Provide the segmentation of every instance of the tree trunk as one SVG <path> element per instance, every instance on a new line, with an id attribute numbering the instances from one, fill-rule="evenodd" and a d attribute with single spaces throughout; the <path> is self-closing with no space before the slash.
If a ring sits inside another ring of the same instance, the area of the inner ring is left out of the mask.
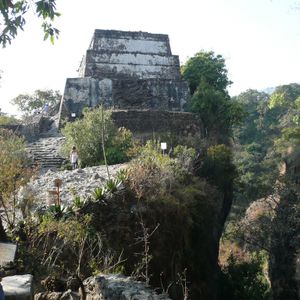
<path id="1" fill-rule="evenodd" d="M 7 236 L 4 228 L 2 222 L 1 215 L 0 217 L 0 242 L 6 242 L 7 240 Z"/>
<path id="2" fill-rule="evenodd" d="M 1 215 L 0 216 L 0 242 L 5 242 L 7 241 L 7 237 L 6 232 L 3 226 Z M 2 195 L 0 192 L 0 203 L 2 203 L 3 197 L 2 199 Z"/>

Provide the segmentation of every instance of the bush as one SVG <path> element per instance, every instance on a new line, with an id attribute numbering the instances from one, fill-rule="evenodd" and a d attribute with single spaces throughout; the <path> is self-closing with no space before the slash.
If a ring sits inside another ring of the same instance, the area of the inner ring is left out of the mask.
<path id="1" fill-rule="evenodd" d="M 183 171 L 179 163 L 174 159 L 170 158 L 170 156 L 162 154 L 160 147 L 160 143 L 151 141 L 148 141 L 146 145 L 140 148 L 140 155 L 131 162 L 128 172 L 130 188 L 134 191 L 139 198 L 144 198 L 151 199 L 162 193 L 167 193 L 174 188 L 174 186 L 179 180 L 179 178 Z"/>
<path id="2" fill-rule="evenodd" d="M 246 259 L 244 258 L 242 259 L 231 254 L 228 259 L 225 267 L 223 267 L 223 271 L 221 281 L 221 287 L 222 299 L 227 300 L 249 300 L 247 299 L 256 300 L 264 300 L 268 299 L 269 295 L 270 286 L 266 277 L 263 271 L 263 266 L 265 258 L 262 254 L 252 255 Z"/>
<path id="3" fill-rule="evenodd" d="M 1 115 L 0 113 L 0 125 L 10 125 L 19 124 L 19 120 L 18 120 L 12 116 Z"/>
<path id="4" fill-rule="evenodd" d="M 102 145 L 102 128 L 104 125 L 104 140 L 107 163 L 112 164 L 122 163 L 128 160 L 129 158 L 128 150 L 132 147 L 132 135 L 130 131 L 124 128 L 116 128 L 111 118 L 111 113 L 108 111 L 102 111 L 101 107 L 91 111 L 85 110 L 84 114 L 84 118 L 71 123 L 67 123 L 65 127 L 61 131 L 66 138 L 66 142 L 63 151 L 64 155 L 68 157 L 70 149 L 75 145 L 79 154 L 80 163 L 82 167 L 95 165 L 104 163 L 104 159 Z"/>
<path id="5" fill-rule="evenodd" d="M 0 193 L 1 205 L 5 212 L 2 217 L 8 225 L 8 227 L 13 228 L 16 220 L 17 199 L 16 190 L 27 183 L 32 173 L 31 169 L 24 166 L 29 163 L 25 148 L 25 141 L 23 138 L 19 137 L 9 130 L 4 129 L 0 129 Z"/>
<path id="6" fill-rule="evenodd" d="M 199 175 L 204 177 L 220 188 L 223 189 L 231 184 L 233 179 L 236 177 L 236 171 L 235 167 L 232 162 L 232 157 L 231 152 L 229 147 L 223 144 L 213 146 L 209 147 L 199 170 Z"/>
<path id="7" fill-rule="evenodd" d="M 193 167 L 193 165 L 196 155 L 196 150 L 193 148 L 189 148 L 185 146 L 179 145 L 174 148 L 174 154 L 175 158 L 179 161 L 183 168 L 184 168 L 189 171 L 191 171 Z"/>

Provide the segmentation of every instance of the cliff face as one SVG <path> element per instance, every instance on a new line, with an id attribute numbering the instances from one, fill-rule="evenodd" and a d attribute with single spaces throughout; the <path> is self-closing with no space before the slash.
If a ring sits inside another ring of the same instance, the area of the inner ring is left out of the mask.
<path id="1" fill-rule="evenodd" d="M 168 290 L 171 299 L 176 300 L 183 299 L 182 294 L 184 290 L 181 285 L 186 279 L 190 299 L 212 300 L 217 299 L 218 252 L 220 235 L 222 231 L 226 208 L 231 203 L 225 203 L 224 195 L 214 187 L 199 177 L 189 176 L 184 184 L 173 187 L 171 192 L 158 193 L 152 188 L 146 190 L 147 196 L 139 199 L 134 191 L 126 184 L 124 188 L 109 196 L 97 202 L 88 202 L 77 213 L 79 219 L 87 214 L 91 216 L 90 229 L 100 233 L 105 253 L 112 253 L 116 258 L 122 253 L 121 257 L 122 263 L 117 267 L 126 275 L 133 275 L 137 280 L 150 281 L 151 285 L 159 291 Z M 76 188 L 86 195 L 105 182 L 105 168 L 102 166 L 73 171 L 49 172 L 38 178 L 32 188 L 39 195 L 52 187 L 54 178 L 61 178 L 63 182 L 61 194 L 61 199 L 64 205 L 72 204 L 73 195 L 66 193 L 72 185 L 76 184 Z M 74 264 L 74 257 L 69 253 L 65 253 L 66 264 Z M 115 172 L 112 165 L 109 170 L 112 176 Z"/>
<path id="2" fill-rule="evenodd" d="M 299 235 L 300 229 L 299 216 L 299 196 L 295 190 L 289 185 L 285 185 L 281 182 L 281 186 L 277 186 L 278 194 L 270 196 L 265 199 L 261 199 L 253 202 L 246 212 L 246 215 L 241 224 L 241 228 L 243 232 L 247 247 L 254 250 L 259 250 L 263 249 L 268 251 L 269 259 L 269 274 L 272 290 L 273 300 L 294 300 L 299 299 Z"/>
<path id="3" fill-rule="evenodd" d="M 137 279 L 149 280 L 153 287 L 168 290 L 172 299 L 182 299 L 182 285 L 184 280 L 188 282 L 189 296 L 193 299 L 216 299 L 216 286 L 218 258 L 218 249 L 224 204 L 221 194 L 214 188 L 204 181 L 194 177 L 190 183 L 169 195 L 151 200 L 139 200 L 132 192 L 124 191 L 117 194 L 108 200 L 96 203 L 91 203 L 82 210 L 83 214 L 87 213 L 93 215 L 92 226 L 100 232 L 105 241 L 104 244 L 116 254 L 122 253 L 122 266 L 126 275 L 135 275 Z"/>
<path id="4" fill-rule="evenodd" d="M 274 300 L 279 300 L 300 299 L 299 268 L 299 251 L 300 247 L 299 240 L 300 227 L 299 216 L 300 184 L 300 146 L 294 146 L 287 149 L 284 159 L 283 175 L 285 175 L 285 179 L 282 183 L 280 189 L 280 199 L 275 210 L 275 215 L 272 222 L 270 253 L 270 274 Z"/>
<path id="5" fill-rule="evenodd" d="M 299 199 L 295 193 L 291 190 L 285 192 L 281 197 L 278 205 L 275 210 L 275 215 L 272 221 L 272 225 L 270 241 L 270 260 L 269 265 L 273 296 L 273 300 L 294 300 L 299 299 L 298 291 L 299 287 L 297 284 L 297 276 L 299 276 L 296 272 L 299 263 L 297 259 L 297 251 L 299 248 L 299 236 L 300 224 L 299 224 L 297 208 Z"/>

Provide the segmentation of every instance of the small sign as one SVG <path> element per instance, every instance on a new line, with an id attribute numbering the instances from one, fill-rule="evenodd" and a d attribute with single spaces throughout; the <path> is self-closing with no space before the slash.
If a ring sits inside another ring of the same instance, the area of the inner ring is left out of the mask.
<path id="1" fill-rule="evenodd" d="M 13 262 L 15 258 L 16 248 L 17 247 L 16 244 L 8 243 L 0 243 L 0 265 L 2 266 L 10 262 Z"/>
<path id="2" fill-rule="evenodd" d="M 162 150 L 166 150 L 167 148 L 167 143 L 163 142 L 162 144 L 161 142 L 161 148 Z"/>
<path id="3" fill-rule="evenodd" d="M 76 113 L 71 113 L 71 117 L 75 118 L 76 117 Z"/>

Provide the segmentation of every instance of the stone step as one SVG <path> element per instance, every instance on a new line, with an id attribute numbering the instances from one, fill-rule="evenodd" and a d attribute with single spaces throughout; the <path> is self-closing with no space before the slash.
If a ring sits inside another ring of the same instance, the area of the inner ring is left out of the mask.
<path id="1" fill-rule="evenodd" d="M 55 168 L 56 169 L 60 168 L 66 159 L 60 155 L 59 150 L 65 138 L 60 137 L 50 136 L 45 133 L 45 137 L 39 139 L 32 143 L 28 145 L 27 151 L 32 160 L 33 165 L 38 165 L 41 169 L 46 170 L 51 168 L 51 169 Z"/>
<path id="2" fill-rule="evenodd" d="M 33 157 L 35 159 L 54 159 L 59 160 L 63 160 L 65 159 L 59 156 L 47 155 L 34 154 Z"/>
<path id="3" fill-rule="evenodd" d="M 49 163 L 53 163 L 60 164 L 65 160 L 60 160 L 56 159 L 58 160 L 50 159 L 46 160 L 40 159 L 33 159 L 34 162 L 38 162 Z"/>

